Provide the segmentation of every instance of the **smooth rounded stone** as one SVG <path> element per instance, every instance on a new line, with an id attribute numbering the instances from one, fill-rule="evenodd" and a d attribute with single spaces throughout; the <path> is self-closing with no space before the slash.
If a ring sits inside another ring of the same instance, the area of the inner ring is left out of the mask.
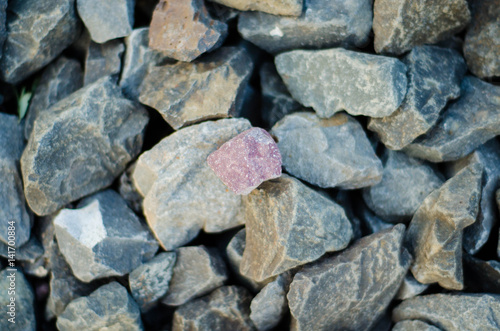
<path id="1" fill-rule="evenodd" d="M 287 172 L 307 182 L 323 188 L 334 187 L 339 187 L 343 189 L 355 189 L 377 184 L 381 181 L 383 169 L 381 161 L 377 157 L 361 125 L 354 118 L 342 113 L 328 119 L 322 119 L 313 113 L 301 112 L 288 115 L 278 122 L 272 129 L 271 133 L 278 138 L 278 146 L 282 156 L 283 165 Z"/>
<path id="2" fill-rule="evenodd" d="M 396 323 L 392 329 L 392 331 L 440 331 L 442 330 L 432 325 L 419 320 L 406 320 Z"/>
<path id="3" fill-rule="evenodd" d="M 36 87 L 26 115 L 24 135 L 27 141 L 33 129 L 36 118 L 43 112 L 44 112 L 57 102 L 63 99 L 83 86 L 83 72 L 80 64 L 77 60 L 71 59 L 62 56 L 45 68 Z"/>
<path id="4" fill-rule="evenodd" d="M 78 13 L 90 34 L 92 40 L 98 43 L 104 43 L 110 40 L 128 36 L 132 31 L 134 20 L 134 10 L 135 0 L 108 0 L 104 1 L 98 0 L 76 0 Z"/>
<path id="5" fill-rule="evenodd" d="M 479 164 L 471 164 L 459 172 L 447 181 L 439 188 L 426 197 L 422 204 L 416 212 L 411 222 L 406 235 L 406 241 L 410 252 L 415 258 L 411 270 L 414 277 L 421 283 L 428 284 L 438 282 L 441 287 L 452 290 L 462 290 L 463 284 L 462 251 L 463 229 L 475 222 L 478 214 L 481 195 L 481 187 L 483 172 L 483 167 Z"/>
<path id="6" fill-rule="evenodd" d="M 417 46 L 401 60 L 407 66 L 408 88 L 406 96 L 399 108 L 392 115 L 381 118 L 371 118 L 368 124 L 368 129 L 376 132 L 381 141 L 389 148 L 395 150 L 400 150 L 409 144 L 419 136 L 429 131 L 436 123 L 442 110 L 446 105 L 448 101 L 458 98 L 460 94 L 460 83 L 467 69 L 465 62 L 458 51 L 432 46 Z"/>
<path id="7" fill-rule="evenodd" d="M 483 261 L 467 254 L 464 254 L 464 281 L 465 285 L 469 291 L 476 292 L 491 293 L 500 294 L 500 262 L 495 260 Z"/>
<path id="8" fill-rule="evenodd" d="M 399 322 L 405 320 L 423 320 L 443 330 L 452 331 L 498 330 L 498 320 L 500 320 L 500 295 L 484 294 L 434 294 L 432 295 L 420 296 L 404 301 L 393 310 L 393 322 Z"/>
<path id="9" fill-rule="evenodd" d="M 369 208 L 386 221 L 391 222 L 397 222 L 411 219 L 412 216 L 427 196 L 434 190 L 442 185 L 444 181 L 429 164 L 421 160 L 410 157 L 401 152 L 386 150 L 382 159 L 384 166 L 381 182 L 363 190 L 363 198 Z"/>
<path id="10" fill-rule="evenodd" d="M 194 0 L 176 1 L 160 0 L 153 13 L 149 34 L 149 46 L 153 49 L 160 51 L 166 56 L 181 61 L 190 62 L 202 54 L 213 50 L 220 46 L 227 35 L 227 24 L 212 18 L 207 9 L 203 0 Z"/>
<path id="11" fill-rule="evenodd" d="M 303 0 L 266 0 L 262 1 L 244 0 L 211 0 L 214 2 L 236 9 L 242 11 L 258 11 L 267 13 L 275 15 L 292 16 L 297 16 L 301 15 L 302 11 L 303 4 Z"/>
<path id="12" fill-rule="evenodd" d="M 247 84 L 253 69 L 253 63 L 246 51 L 243 47 L 224 47 L 192 63 L 181 62 L 153 68 L 149 71 L 140 87 L 140 102 L 157 110 L 167 122 L 176 130 L 188 125 L 210 119 L 238 116 L 241 110 L 244 88 Z"/>
<path id="13" fill-rule="evenodd" d="M 302 15 L 298 17 L 279 16 L 258 12 L 247 12 L 239 14 L 238 31 L 242 37 L 270 53 L 277 53 L 294 49 L 309 48 L 326 48 L 338 46 L 349 47 L 353 46 L 363 47 L 368 41 L 372 25 L 372 0 L 304 0 Z"/>
<path id="14" fill-rule="evenodd" d="M 12 84 L 17 84 L 51 62 L 66 48 L 76 40 L 80 32 L 81 24 L 77 16 L 75 8 L 75 0 L 13 0 L 9 2 L 7 22 L 8 35 L 3 48 L 3 55 L 0 62 L 0 74 L 3 81 Z"/>
<path id="15" fill-rule="evenodd" d="M 103 77 L 110 76 L 112 77 L 114 82 L 117 82 L 121 67 L 121 61 L 125 48 L 124 43 L 120 40 L 111 40 L 101 44 L 89 40 L 85 56 L 84 87 L 94 82 Z"/>
<path id="16" fill-rule="evenodd" d="M 241 211 L 241 196 L 236 195 L 225 186 L 210 168 L 206 161 L 207 156 L 228 140 L 251 127 L 247 119 L 224 119 L 216 121 L 207 122 L 182 129 L 166 137 L 150 150 L 140 156 L 132 175 L 132 179 L 137 190 L 145 197 L 143 204 L 144 214 L 151 229 L 165 250 L 172 250 L 187 243 L 196 237 L 201 229 L 208 233 L 219 232 L 244 224 L 245 221 Z"/>
<path id="17" fill-rule="evenodd" d="M 351 224 L 342 207 L 294 178 L 284 175 L 280 178 L 265 183 L 243 199 L 245 209 L 246 229 L 246 245 L 240 267 L 240 272 L 244 275 L 260 282 L 272 276 L 278 275 L 293 268 L 316 260 L 326 253 L 342 250 L 348 245 L 353 235 Z"/>
<path id="18" fill-rule="evenodd" d="M 374 41 L 374 45 L 376 53 L 389 53 L 398 55 L 410 50 L 414 47 L 425 44 L 432 44 L 448 38 L 465 28 L 470 20 L 470 12 L 466 0 L 440 0 L 436 1 L 418 0 L 375 0 L 373 9 L 374 13 L 373 21 Z"/>
<path id="19" fill-rule="evenodd" d="M 21 271 L 10 268 L 0 271 L 0 304 L 2 307 L 2 312 L 4 316 L 0 319 L 0 330 L 24 331 L 37 330 L 34 307 L 35 301 L 35 297 L 31 286 Z"/>
<path id="20" fill-rule="evenodd" d="M 126 171 L 124 171 L 120 177 L 119 182 L 118 191 L 127 204 L 132 210 L 138 214 L 142 213 L 143 198 L 141 194 L 137 190 L 134 185 L 132 181 L 132 174 L 135 168 L 135 163 L 128 167 Z"/>
<path id="21" fill-rule="evenodd" d="M 62 209 L 54 219 L 56 237 L 61 251 L 76 277 L 85 282 L 104 277 L 125 275 L 153 257 L 158 248 L 158 244 L 147 229 L 143 227 L 138 217 L 128 207 L 119 194 L 111 190 L 106 190 L 84 199 L 79 203 L 77 209 Z"/>
<path id="22" fill-rule="evenodd" d="M 172 331 L 211 331 L 215 330 L 222 331 L 250 331 L 255 329 L 250 319 L 250 308 L 251 296 L 245 288 L 238 286 L 224 286 L 217 289 L 208 295 L 199 299 L 190 302 L 178 308 L 175 312 L 172 327 Z"/>
<path id="23" fill-rule="evenodd" d="M 59 331 L 82 330 L 121 330 L 126 331 L 139 330 L 143 330 L 139 307 L 128 293 L 126 288 L 115 281 L 100 287 L 88 296 L 76 299 L 69 304 L 61 315 L 57 319 L 57 327 Z"/>
<path id="24" fill-rule="evenodd" d="M 373 55 L 338 48 L 323 50 L 296 50 L 280 54 L 275 58 L 276 68 L 294 98 L 305 106 L 313 108 L 320 117 L 328 118 L 343 110 L 353 115 L 363 115 L 373 117 L 384 117 L 393 114 L 404 99 L 407 89 L 406 65 L 397 59 L 388 57 Z"/>
<path id="25" fill-rule="evenodd" d="M 171 306 L 180 306 L 194 298 L 204 295 L 223 285 L 227 278 L 227 270 L 224 261 L 214 249 L 210 249 L 203 246 L 191 246 L 187 247 L 181 247 L 176 250 L 177 258 L 173 269 L 173 273 L 167 294 L 162 300 L 162 303 Z"/>
<path id="26" fill-rule="evenodd" d="M 475 75 L 481 78 L 497 77 L 500 76 L 500 26 L 497 19 L 500 15 L 500 0 L 479 0 L 470 3 L 472 11 L 472 19 L 465 36 L 463 51 L 470 71 Z"/>
<path id="27" fill-rule="evenodd" d="M 401 300 L 405 300 L 416 296 L 424 292 L 429 288 L 429 284 L 423 284 L 419 282 L 413 277 L 411 273 L 408 273 L 405 277 L 395 297 L 395 299 Z"/>
<path id="28" fill-rule="evenodd" d="M 36 120 L 31 136 L 21 158 L 21 167 L 24 184 L 24 191 L 28 204 L 36 214 L 42 216 L 51 214 L 70 202 L 97 191 L 111 184 L 118 175 L 125 170 L 126 165 L 138 154 L 142 146 L 144 132 L 148 119 L 147 111 L 139 105 L 123 97 L 118 86 L 112 83 L 111 79 L 106 77 L 77 91 L 54 105 Z"/>
<path id="29" fill-rule="evenodd" d="M 369 330 L 381 317 L 395 295 L 411 263 L 411 256 L 402 245 L 405 228 L 404 224 L 399 224 L 390 229 L 384 230 L 378 233 L 364 237 L 342 253 L 325 259 L 306 267 L 296 274 L 292 282 L 287 296 L 292 316 L 291 330 Z"/>
<path id="30" fill-rule="evenodd" d="M 434 162 L 453 161 L 461 158 L 472 152 L 477 148 L 500 133 L 500 87 L 485 82 L 472 76 L 466 76 L 463 80 L 461 86 L 461 97 L 447 108 L 441 116 L 440 121 L 426 134 L 418 138 L 404 149 L 407 154 Z"/>

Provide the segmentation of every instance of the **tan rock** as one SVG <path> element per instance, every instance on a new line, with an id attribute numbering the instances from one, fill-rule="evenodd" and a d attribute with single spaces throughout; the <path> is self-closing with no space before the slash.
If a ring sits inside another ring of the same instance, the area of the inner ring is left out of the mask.
<path id="1" fill-rule="evenodd" d="M 233 8 L 243 11 L 258 11 L 265 12 L 271 14 L 278 15 L 295 16 L 299 16 L 302 12 L 302 0 L 211 0 L 217 3 Z"/>

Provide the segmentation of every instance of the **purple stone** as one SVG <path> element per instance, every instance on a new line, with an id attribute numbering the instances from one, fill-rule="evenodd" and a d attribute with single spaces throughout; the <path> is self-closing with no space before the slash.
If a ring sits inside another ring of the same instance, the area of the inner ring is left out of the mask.
<path id="1" fill-rule="evenodd" d="M 263 129 L 259 128 L 252 128 L 245 131 L 223 144 L 220 148 L 209 155 L 207 159 L 208 164 L 225 185 L 237 194 L 245 195 L 249 193 L 263 182 L 270 179 L 276 178 L 281 176 L 281 171 L 282 159 L 277 145 L 269 133 Z"/>

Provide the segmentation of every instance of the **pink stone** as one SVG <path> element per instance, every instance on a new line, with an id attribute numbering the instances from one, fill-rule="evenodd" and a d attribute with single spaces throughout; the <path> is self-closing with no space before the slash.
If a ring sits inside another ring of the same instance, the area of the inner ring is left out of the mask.
<path id="1" fill-rule="evenodd" d="M 245 195 L 249 193 L 263 182 L 270 179 L 276 178 L 281 176 L 282 159 L 277 145 L 269 133 L 263 129 L 259 128 L 252 128 L 245 131 L 223 144 L 220 148 L 209 155 L 207 159 L 208 164 L 225 185 L 237 194 Z"/>

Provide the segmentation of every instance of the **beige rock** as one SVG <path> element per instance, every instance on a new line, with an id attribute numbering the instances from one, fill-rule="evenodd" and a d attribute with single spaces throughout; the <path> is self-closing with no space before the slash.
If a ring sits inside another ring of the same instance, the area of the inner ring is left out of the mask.
<path id="1" fill-rule="evenodd" d="M 230 7 L 243 11 L 258 11 L 265 12 L 271 14 L 277 15 L 298 16 L 302 13 L 302 6 L 303 0 L 211 0 L 217 3 Z"/>

